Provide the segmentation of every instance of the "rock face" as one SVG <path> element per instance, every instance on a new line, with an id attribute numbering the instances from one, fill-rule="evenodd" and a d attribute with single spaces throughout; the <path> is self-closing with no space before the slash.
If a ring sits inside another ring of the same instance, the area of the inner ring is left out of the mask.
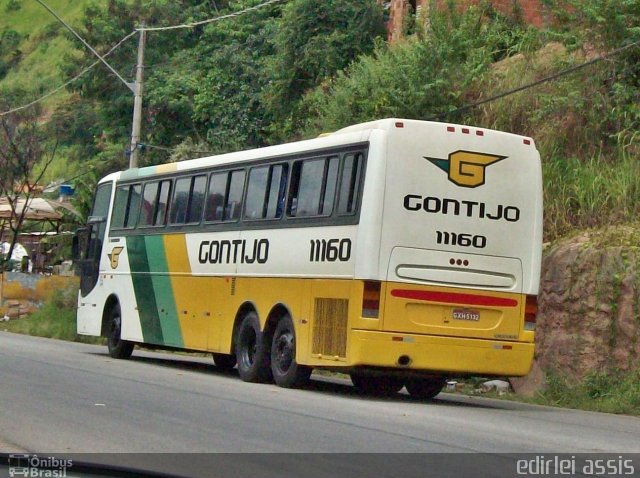
<path id="1" fill-rule="evenodd" d="M 535 373 L 524 379 L 514 381 L 513 385 L 517 392 L 532 393 L 544 383 L 539 374 L 555 370 L 578 381 L 591 372 L 609 373 L 634 369 L 640 366 L 640 231 L 635 228 L 620 227 L 603 231 L 586 233 L 578 237 L 558 243 L 546 249 L 543 258 L 536 336 Z"/>

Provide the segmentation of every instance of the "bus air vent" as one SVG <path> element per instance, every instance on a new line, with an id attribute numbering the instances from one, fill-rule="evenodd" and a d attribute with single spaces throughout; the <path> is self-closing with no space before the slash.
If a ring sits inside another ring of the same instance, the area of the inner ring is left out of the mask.
<path id="1" fill-rule="evenodd" d="M 316 298 L 314 306 L 313 344 L 312 353 L 330 356 L 346 357 L 347 329 L 348 309 L 349 301 L 345 299 L 321 298 Z"/>

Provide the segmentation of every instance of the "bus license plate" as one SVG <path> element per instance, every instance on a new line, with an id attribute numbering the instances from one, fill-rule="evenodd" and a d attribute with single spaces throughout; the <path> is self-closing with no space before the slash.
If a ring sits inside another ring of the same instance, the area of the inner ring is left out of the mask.
<path id="1" fill-rule="evenodd" d="M 453 320 L 476 321 L 480 321 L 480 314 L 478 311 L 467 309 L 454 309 L 452 315 Z"/>

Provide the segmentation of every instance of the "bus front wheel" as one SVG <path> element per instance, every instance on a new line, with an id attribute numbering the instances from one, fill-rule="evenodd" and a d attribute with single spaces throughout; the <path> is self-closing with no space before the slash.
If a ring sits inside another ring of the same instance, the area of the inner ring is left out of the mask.
<path id="1" fill-rule="evenodd" d="M 238 329 L 235 349 L 239 375 L 243 381 L 250 382 L 267 382 L 270 378 L 269 348 L 260 329 L 258 318 L 255 312 L 250 312 L 245 315 Z"/>
<path id="2" fill-rule="evenodd" d="M 117 359 L 128 359 L 132 354 L 134 346 L 134 343 L 121 339 L 121 327 L 122 323 L 120 306 L 117 304 L 112 307 L 109 316 L 109 324 L 107 340 L 108 351 L 110 356 Z"/>
<path id="3" fill-rule="evenodd" d="M 291 388 L 302 386 L 308 382 L 312 371 L 310 367 L 300 365 L 295 361 L 296 351 L 294 326 L 290 317 L 286 314 L 278 323 L 276 327 L 271 348 L 271 369 L 275 383 L 280 387 Z"/>
<path id="4" fill-rule="evenodd" d="M 404 382 L 402 378 L 391 376 L 373 376 L 363 375 L 356 373 L 352 373 L 350 376 L 354 386 L 358 392 L 365 395 L 382 396 L 389 396 L 398 392 L 402 389 Z"/>
<path id="5" fill-rule="evenodd" d="M 428 400 L 432 399 L 440 393 L 444 387 L 446 380 L 441 377 L 435 377 L 431 378 L 412 378 L 407 380 L 406 387 L 411 397 L 418 400 Z"/>

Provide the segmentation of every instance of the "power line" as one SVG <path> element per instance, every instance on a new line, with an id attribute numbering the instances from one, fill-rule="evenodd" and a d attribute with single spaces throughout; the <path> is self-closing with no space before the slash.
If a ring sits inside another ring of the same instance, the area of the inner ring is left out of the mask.
<path id="1" fill-rule="evenodd" d="M 9 110 L 4 112 L 0 112 L 0 117 L 25 109 L 30 107 L 40 102 L 65 88 L 70 84 L 77 80 L 101 62 L 100 60 L 96 60 L 96 61 L 84 69 L 74 77 L 58 87 L 33 101 L 29 103 Z M 106 53 L 101 58 L 105 58 L 108 56 L 126 41 L 138 32 L 134 30 L 122 39 Z"/>
<path id="2" fill-rule="evenodd" d="M 501 93 L 477 102 L 463 106 L 454 110 L 450 111 L 431 117 L 427 118 L 428 121 L 442 120 L 449 115 L 461 112 L 505 97 L 527 89 L 532 88 L 546 82 L 552 81 L 581 69 L 618 54 L 628 49 L 635 47 L 640 46 L 640 41 L 637 41 L 618 48 L 608 53 L 599 56 L 583 63 L 571 67 L 533 82 Z M 154 149 L 162 150 L 168 152 L 174 152 L 178 149 L 145 144 L 145 146 Z M 193 153 L 202 154 L 215 154 L 214 152 L 192 151 Z"/>
<path id="3" fill-rule="evenodd" d="M 640 41 L 636 41 L 605 54 L 601 55 L 586 62 L 579 64 L 533 82 L 519 87 L 514 88 L 477 102 L 469 104 L 447 112 L 442 113 L 426 119 L 430 121 L 437 121 L 445 119 L 447 116 L 471 109 L 476 107 L 505 97 L 534 87 L 539 85 L 559 78 L 618 54 L 630 48 L 640 46 Z"/>
<path id="4" fill-rule="evenodd" d="M 177 25 L 162 27 L 140 27 L 136 30 L 154 31 L 175 30 L 173 29 L 193 28 L 202 25 L 211 23 L 222 20 L 239 16 L 252 11 L 260 9 L 273 4 L 279 3 L 287 0 L 269 0 L 261 4 L 246 8 L 242 10 L 228 14 L 204 20 L 200 21 Z"/>
<path id="5" fill-rule="evenodd" d="M 186 24 L 164 27 L 144 27 L 136 29 L 125 37 L 109 51 L 101 57 L 74 31 L 68 26 L 45 4 L 40 0 L 36 0 L 46 8 L 79 38 L 92 51 L 100 58 L 105 58 L 123 43 L 134 35 L 140 30 L 153 31 L 157 31 L 184 28 L 191 28 L 201 25 L 239 16 L 248 12 L 281 2 L 286 0 L 269 0 L 261 4 L 228 14 L 205 20 Z M 74 77 L 58 87 L 35 100 L 27 104 L 0 113 L 0 117 L 28 108 L 38 103 L 60 91 L 81 77 L 98 64 L 101 60 L 97 60 Z"/>
<path id="6" fill-rule="evenodd" d="M 84 45 L 87 48 L 103 63 L 111 72 L 115 74 L 117 78 L 121 80 L 126 86 L 134 92 L 134 90 L 131 86 L 110 64 L 92 47 L 70 26 L 45 3 L 41 0 L 35 0 L 40 4 L 59 21 L 81 41 Z"/>

